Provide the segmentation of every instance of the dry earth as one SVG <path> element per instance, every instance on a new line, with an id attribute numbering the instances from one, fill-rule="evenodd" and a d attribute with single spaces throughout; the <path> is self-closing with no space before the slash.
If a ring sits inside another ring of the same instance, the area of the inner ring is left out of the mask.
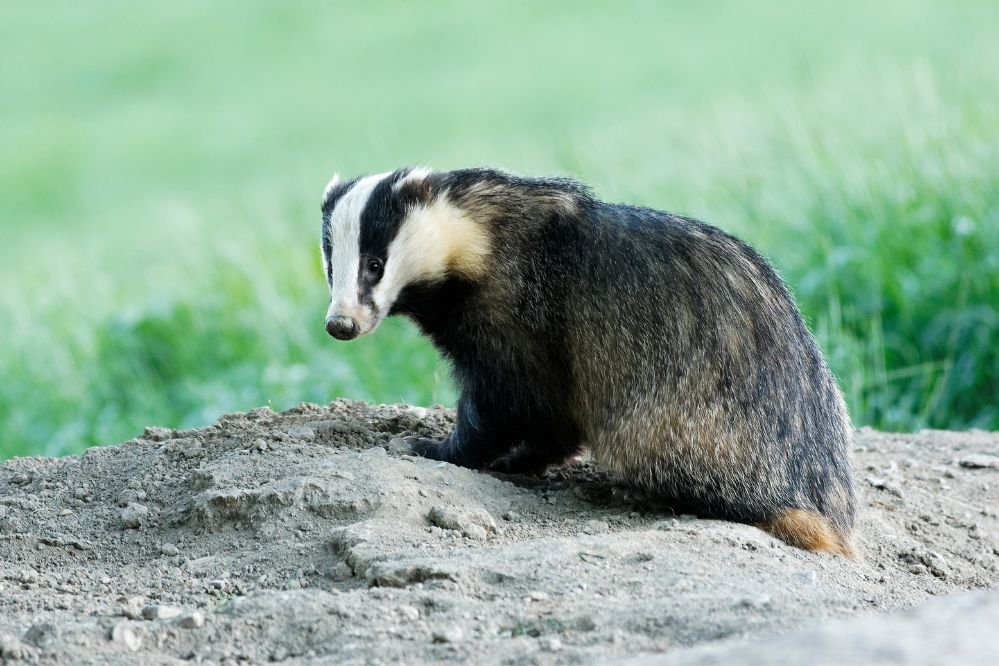
<path id="1" fill-rule="evenodd" d="M 21 458 L 0 463 L 0 661 L 12 663 L 236 663 L 290 660 L 295 663 L 598 663 L 633 659 L 635 664 L 798 663 L 999 663 L 999 501 L 999 435 L 980 432 L 858 433 L 856 463 L 864 500 L 860 537 L 861 559 L 854 561 L 792 549 L 753 527 L 681 515 L 608 479 L 584 459 L 539 478 L 501 477 L 412 457 L 400 450 L 398 436 L 409 433 L 444 435 L 453 420 L 451 411 L 338 401 L 326 407 L 305 404 L 279 415 L 266 408 L 226 417 L 209 428 L 181 432 L 150 427 L 141 438 L 61 459 Z"/>

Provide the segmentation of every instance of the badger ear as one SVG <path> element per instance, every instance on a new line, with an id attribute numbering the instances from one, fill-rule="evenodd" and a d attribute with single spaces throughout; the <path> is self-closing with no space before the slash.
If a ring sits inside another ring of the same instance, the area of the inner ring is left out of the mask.
<path id="1" fill-rule="evenodd" d="M 323 196 L 323 203 L 325 203 L 333 189 L 337 187 L 341 183 L 341 179 L 339 174 L 335 173 L 331 179 L 327 184 L 324 189 Z"/>
<path id="2" fill-rule="evenodd" d="M 393 186 L 393 190 L 397 193 L 400 199 L 404 204 L 411 205 L 425 204 L 429 203 L 433 195 L 433 189 L 431 184 L 433 171 L 426 167 L 412 167 Z"/>

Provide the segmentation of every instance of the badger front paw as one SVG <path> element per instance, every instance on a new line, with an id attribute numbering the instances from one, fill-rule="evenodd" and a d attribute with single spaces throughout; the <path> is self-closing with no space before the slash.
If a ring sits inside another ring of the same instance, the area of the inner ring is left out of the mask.
<path id="1" fill-rule="evenodd" d="M 434 460 L 447 460 L 444 449 L 447 440 L 437 440 L 416 436 L 402 438 L 410 452 L 418 456 Z"/>

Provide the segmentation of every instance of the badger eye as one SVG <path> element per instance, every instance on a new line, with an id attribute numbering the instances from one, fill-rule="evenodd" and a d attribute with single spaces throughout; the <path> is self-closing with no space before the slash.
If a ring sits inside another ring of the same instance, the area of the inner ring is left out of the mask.
<path id="1" fill-rule="evenodd" d="M 377 277 L 381 275 L 383 271 L 384 267 L 382 262 L 378 259 L 370 259 L 367 263 L 366 268 L 368 273 L 373 276 Z"/>

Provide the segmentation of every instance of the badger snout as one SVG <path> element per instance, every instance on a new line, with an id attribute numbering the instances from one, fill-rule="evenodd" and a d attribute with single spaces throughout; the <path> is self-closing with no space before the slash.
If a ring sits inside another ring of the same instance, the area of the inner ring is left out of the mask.
<path id="1" fill-rule="evenodd" d="M 350 340 L 356 338 L 359 334 L 360 330 L 358 325 L 352 318 L 345 316 L 331 316 L 326 319 L 325 329 L 331 336 L 340 340 Z"/>

